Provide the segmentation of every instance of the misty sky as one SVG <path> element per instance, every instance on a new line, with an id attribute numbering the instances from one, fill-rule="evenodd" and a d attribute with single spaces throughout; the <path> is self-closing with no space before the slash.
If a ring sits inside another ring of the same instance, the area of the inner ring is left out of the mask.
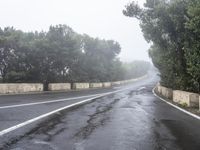
<path id="1" fill-rule="evenodd" d="M 47 30 L 50 25 L 65 24 L 69 26 L 79 33 L 85 33 L 93 37 L 97 37 L 107 39 L 112 39 L 118 41 L 122 47 L 122 51 L 120 57 L 122 61 L 143 60 L 149 60 L 147 51 L 149 46 L 144 39 L 140 28 L 139 23 L 136 19 L 125 17 L 122 13 L 124 6 L 131 0 L 0 0 L 1 5 L 0 10 L 0 27 L 12 26 L 16 28 L 24 31 Z M 141 5 L 145 0 L 138 0 Z"/>

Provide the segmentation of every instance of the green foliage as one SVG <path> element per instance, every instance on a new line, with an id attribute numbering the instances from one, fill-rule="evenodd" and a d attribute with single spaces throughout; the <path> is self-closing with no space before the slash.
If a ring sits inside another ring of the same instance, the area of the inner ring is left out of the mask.
<path id="1" fill-rule="evenodd" d="M 199 0 L 147 0 L 142 9 L 135 3 L 128 4 L 123 12 L 126 16 L 138 18 L 140 21 L 140 25 L 144 34 L 145 39 L 153 44 L 149 50 L 149 54 L 155 66 L 159 69 L 161 78 L 161 84 L 167 86 L 171 88 L 191 91 L 196 92 L 200 92 L 200 35 L 200 8 L 200 4 Z"/>
<path id="2" fill-rule="evenodd" d="M 184 108 L 187 108 L 188 106 L 188 104 L 186 103 L 181 103 L 180 106 Z"/>
<path id="3" fill-rule="evenodd" d="M 187 59 L 187 70 L 191 77 L 191 80 L 190 80 L 192 87 L 190 88 L 194 90 L 195 91 L 199 91 L 200 93 L 200 27 L 200 1 L 198 0 L 191 0 L 188 7 L 188 20 L 186 23 L 186 27 L 189 31 L 189 35 L 188 33 L 189 38 L 185 43 L 186 47 L 185 45 L 186 52 L 185 56 Z"/>
<path id="4" fill-rule="evenodd" d="M 81 35 L 75 32 L 69 27 L 65 25 L 57 25 L 55 26 L 51 26 L 47 32 L 28 32 L 28 33 L 8 27 L 3 29 L 0 28 L 0 82 L 15 82 L 19 83 L 26 82 L 43 82 L 46 88 L 49 82 L 84 82 L 115 81 L 124 79 L 126 71 L 123 67 L 122 63 L 117 57 L 121 50 L 120 44 L 112 40 L 105 40 L 91 37 L 87 35 Z M 140 75 L 135 68 L 135 74 L 130 72 L 128 78 L 136 77 Z"/>

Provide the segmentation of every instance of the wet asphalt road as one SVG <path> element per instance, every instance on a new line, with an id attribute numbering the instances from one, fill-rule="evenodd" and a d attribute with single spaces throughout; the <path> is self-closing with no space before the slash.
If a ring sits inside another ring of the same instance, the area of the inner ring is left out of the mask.
<path id="1" fill-rule="evenodd" d="M 157 76 L 154 74 L 150 74 L 147 78 L 129 85 L 107 89 L 99 90 L 85 91 L 65 93 L 46 94 L 15 96 L 0 96 L 0 106 L 19 104 L 36 101 L 39 102 L 46 100 L 51 100 L 96 94 L 121 89 L 129 88 L 129 89 L 99 98 L 91 102 L 62 111 L 51 116 L 11 132 L 1 137 L 0 138 L 0 149 L 19 150 L 200 150 L 200 121 L 193 118 L 172 107 L 155 97 L 151 91 L 158 80 Z M 78 99 L 62 102 L 21 107 L 6 109 L 0 109 L 0 130 L 2 130 L 42 114 L 85 99 L 86 98 Z"/>

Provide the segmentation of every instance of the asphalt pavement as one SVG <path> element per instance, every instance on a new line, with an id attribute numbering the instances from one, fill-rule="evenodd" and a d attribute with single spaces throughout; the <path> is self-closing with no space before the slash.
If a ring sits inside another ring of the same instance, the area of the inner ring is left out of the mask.
<path id="1" fill-rule="evenodd" d="M 200 121 L 178 110 L 155 97 L 152 93 L 152 89 L 159 80 L 156 74 L 151 72 L 145 79 L 127 85 L 104 89 L 98 89 L 60 93 L 51 93 L 23 95 L 0 96 L 0 134 L 5 133 L 0 136 L 0 149 L 11 150 L 200 150 Z M 85 103 L 61 110 L 27 124 L 22 125 L 23 123 L 48 113 L 59 109 L 68 106 L 84 101 L 85 100 L 90 100 Z M 97 98 L 96 97 L 109 92 L 114 92 Z M 21 123 L 21 127 L 17 126 Z M 3 131 L 9 131 L 4 133 Z"/>

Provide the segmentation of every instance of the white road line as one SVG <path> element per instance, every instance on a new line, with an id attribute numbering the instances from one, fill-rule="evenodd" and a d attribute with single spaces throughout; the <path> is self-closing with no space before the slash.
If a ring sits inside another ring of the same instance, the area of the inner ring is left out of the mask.
<path id="1" fill-rule="evenodd" d="M 99 96 L 98 96 L 84 100 L 70 105 L 57 109 L 48 113 L 44 114 L 32 119 L 26 121 L 17 125 L 11 127 L 4 130 L 0 131 L 0 136 L 2 136 L 8 133 L 24 126 L 30 124 L 43 118 L 47 117 L 56 113 L 63 110 L 67 109 L 71 107 L 85 103 L 101 97 L 106 95 L 101 95 Z"/>
<path id="2" fill-rule="evenodd" d="M 70 98 L 60 99 L 53 100 L 47 101 L 38 102 L 30 103 L 25 103 L 21 104 L 13 105 L 0 106 L 0 109 L 15 108 L 17 107 L 28 106 L 36 105 L 43 104 L 53 103 L 67 101 L 77 99 L 86 98 L 94 96 L 103 95 L 101 94 L 105 94 L 107 93 L 104 93 L 100 94 L 96 94 L 83 96 Z"/>
<path id="3" fill-rule="evenodd" d="M 145 90 L 147 88 L 145 87 L 140 87 L 138 90 L 138 91 Z"/>
<path id="4" fill-rule="evenodd" d="M 117 91 L 103 93 L 99 94 L 96 94 L 84 96 L 69 98 L 63 99 L 59 99 L 47 101 L 37 102 L 29 103 L 25 103 L 13 105 L 10 105 L 0 106 L 0 109 L 17 108 L 16 107 L 30 106 L 44 104 L 53 103 L 67 101 L 77 99 L 85 98 L 89 97 L 96 96 L 103 94 L 110 94 L 122 91 L 129 89 L 131 88 L 128 88 L 117 90 L 118 89 L 121 87 L 117 87 L 115 90 Z M 147 75 L 142 76 L 144 77 L 138 78 L 140 80 L 146 77 Z"/>
<path id="5" fill-rule="evenodd" d="M 167 101 L 156 94 L 154 90 L 156 89 L 154 88 L 153 87 L 152 92 L 154 95 L 155 96 L 166 103 L 179 110 L 199 120 L 200 120 L 200 116 L 194 114 L 190 112 L 175 105 Z"/>
<path id="6" fill-rule="evenodd" d="M 90 97 L 97 96 L 104 94 L 110 94 L 122 91 L 129 89 L 131 88 L 124 88 L 126 89 L 115 90 L 117 91 L 108 92 L 97 94 L 83 96 L 70 98 L 63 99 L 59 99 L 47 101 L 37 102 L 29 103 L 25 103 L 14 105 L 10 105 L 0 106 L 0 109 L 4 109 L 13 108 L 19 107 L 30 106 L 44 104 L 53 103 L 67 101 L 77 99 L 86 98 Z"/>
<path id="7" fill-rule="evenodd" d="M 26 121 L 11 127 L 3 130 L 1 131 L 0 132 L 0 136 L 2 136 L 8 133 L 20 128 L 25 126 L 34 122 L 42 119 L 49 116 L 54 114 L 58 112 L 69 108 L 78 105 L 88 102 L 101 97 L 112 94 L 123 91 L 133 88 L 131 86 L 130 88 L 126 88 L 119 90 L 114 91 L 101 94 L 98 95 L 98 96 L 87 99 L 73 104 L 65 106 L 66 107 L 62 107 L 53 111 L 49 112 L 39 116 Z"/>

